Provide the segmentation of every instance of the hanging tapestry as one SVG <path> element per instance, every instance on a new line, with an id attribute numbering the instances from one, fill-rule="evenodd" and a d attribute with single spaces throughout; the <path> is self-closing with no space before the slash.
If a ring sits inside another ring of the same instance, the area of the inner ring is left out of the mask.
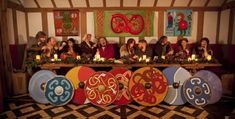
<path id="1" fill-rule="evenodd" d="M 166 13 L 165 30 L 165 34 L 168 36 L 191 36 L 192 32 L 192 10 L 167 10 Z"/>
<path id="2" fill-rule="evenodd" d="M 55 11 L 54 12 L 54 16 L 55 32 L 56 36 L 78 36 L 79 34 L 79 11 L 75 10 L 57 10 Z"/>
<path id="3" fill-rule="evenodd" d="M 95 23 L 96 27 L 95 29 L 98 36 L 100 35 L 108 37 L 124 37 L 143 36 L 141 37 L 148 36 L 152 36 L 153 34 L 153 19 L 154 15 L 153 12 L 146 11 L 126 10 L 127 11 L 121 10 L 117 10 L 113 11 L 102 11 L 104 12 L 96 11 L 95 14 Z M 99 23 L 102 22 L 104 23 Z"/>

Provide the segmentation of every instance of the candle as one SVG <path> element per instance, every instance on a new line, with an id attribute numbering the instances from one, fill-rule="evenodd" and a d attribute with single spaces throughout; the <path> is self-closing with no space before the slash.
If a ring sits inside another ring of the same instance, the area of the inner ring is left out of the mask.
<path id="1" fill-rule="evenodd" d="M 100 58 L 101 61 L 104 61 L 104 58 Z"/>
<path id="2" fill-rule="evenodd" d="M 146 60 L 146 57 L 148 56 L 144 55 L 143 56 L 143 60 Z"/>
<path id="3" fill-rule="evenodd" d="M 195 54 L 192 54 L 191 58 L 192 56 L 192 60 L 195 60 L 196 56 Z"/>
<path id="4" fill-rule="evenodd" d="M 36 55 L 36 60 L 40 61 L 41 59 L 40 55 Z"/>
<path id="5" fill-rule="evenodd" d="M 198 61 L 197 57 L 195 60 L 196 61 Z"/>
<path id="6" fill-rule="evenodd" d="M 208 54 L 207 59 L 209 62 L 212 58 L 212 56 L 210 55 L 209 56 Z"/>
<path id="7" fill-rule="evenodd" d="M 163 56 L 161 56 L 162 59 L 166 59 L 165 58 L 164 54 Z"/>
<path id="8" fill-rule="evenodd" d="M 188 61 L 191 61 L 191 58 L 189 56 Z"/>
<path id="9" fill-rule="evenodd" d="M 58 59 L 58 55 L 56 54 L 54 54 L 54 60 L 57 60 Z"/>
<path id="10" fill-rule="evenodd" d="M 96 54 L 96 59 L 100 60 L 98 59 L 100 59 L 100 54 Z"/>
<path id="11" fill-rule="evenodd" d="M 56 61 L 54 60 L 56 59 L 51 59 L 52 62 Z"/>
<path id="12" fill-rule="evenodd" d="M 79 60 L 82 58 L 78 55 L 77 57 L 76 55 L 76 59 Z"/>
<path id="13" fill-rule="evenodd" d="M 93 60 L 95 63 L 96 59 L 96 58 L 94 58 Z"/>
<path id="14" fill-rule="evenodd" d="M 139 59 L 139 62 L 143 61 L 142 60 L 141 56 Z"/>
<path id="15" fill-rule="evenodd" d="M 147 64 L 150 60 L 148 57 L 146 60 Z"/>

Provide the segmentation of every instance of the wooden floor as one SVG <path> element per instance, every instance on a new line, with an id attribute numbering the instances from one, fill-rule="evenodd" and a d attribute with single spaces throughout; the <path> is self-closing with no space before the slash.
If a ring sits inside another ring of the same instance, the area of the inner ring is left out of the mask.
<path id="1" fill-rule="evenodd" d="M 32 99 L 26 95 L 24 95 L 11 100 L 6 103 L 6 111 L 0 114 L 0 119 L 9 118 L 56 118 L 71 119 L 75 118 L 106 119 L 113 119 L 111 118 L 117 119 L 121 118 L 120 115 L 120 106 L 115 105 L 111 105 L 107 107 L 100 107 L 94 106 L 90 104 L 84 105 L 77 105 L 70 103 L 66 105 L 57 107 L 50 104 L 40 104 L 33 102 L 28 102 Z M 135 103 L 130 104 L 126 106 L 126 114 L 127 118 L 131 119 L 135 118 L 136 119 L 142 119 L 165 118 L 181 119 L 186 118 L 197 118 L 201 119 L 208 118 L 214 119 L 219 118 L 225 118 L 231 116 L 235 116 L 235 101 L 227 100 L 222 100 L 215 104 L 207 106 L 203 108 L 196 108 L 189 104 L 186 104 L 182 106 L 170 106 L 164 103 L 158 105 L 153 107 L 147 107 L 139 105 Z"/>

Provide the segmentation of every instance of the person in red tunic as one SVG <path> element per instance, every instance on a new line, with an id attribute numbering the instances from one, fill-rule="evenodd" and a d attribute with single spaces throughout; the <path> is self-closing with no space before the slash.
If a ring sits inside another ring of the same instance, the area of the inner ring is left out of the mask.
<path id="1" fill-rule="evenodd" d="M 97 43 L 98 47 L 96 54 L 100 54 L 100 57 L 110 60 L 114 59 L 114 50 L 112 45 L 110 45 L 105 37 L 101 37 L 99 38 Z"/>

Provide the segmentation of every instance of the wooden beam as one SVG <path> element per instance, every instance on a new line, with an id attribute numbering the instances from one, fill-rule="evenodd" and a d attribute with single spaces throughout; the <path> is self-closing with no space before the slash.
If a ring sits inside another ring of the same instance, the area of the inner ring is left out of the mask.
<path id="1" fill-rule="evenodd" d="M 217 22 L 216 36 L 216 44 L 219 44 L 219 35 L 220 27 L 220 23 L 221 11 L 218 11 Z"/>
<path id="2" fill-rule="evenodd" d="M 141 0 L 138 0 L 137 3 L 137 7 L 140 7 L 140 4 Z"/>
<path id="3" fill-rule="evenodd" d="M 34 0 L 34 1 L 38 8 L 41 8 L 37 0 Z"/>
<path id="4" fill-rule="evenodd" d="M 22 4 L 21 0 L 18 0 L 18 2 L 19 2 L 21 6 L 23 6 L 23 2 Z"/>
<path id="5" fill-rule="evenodd" d="M 42 29 L 47 35 L 48 33 L 48 24 L 47 11 L 43 11 L 42 13 L 41 11 L 42 17 Z"/>
<path id="6" fill-rule="evenodd" d="M 224 10 L 232 8 L 235 8 L 235 1 L 233 1 L 223 4 L 222 8 L 221 6 L 221 11 Z"/>
<path id="7" fill-rule="evenodd" d="M 73 8 L 74 7 L 72 1 L 73 0 L 68 0 L 69 3 L 71 8 Z"/>
<path id="8" fill-rule="evenodd" d="M 123 8 L 123 0 L 120 0 L 120 7 Z"/>
<path id="9" fill-rule="evenodd" d="M 228 37 L 228 44 L 232 44 L 233 36 L 234 32 L 233 34 L 234 19 L 234 14 L 235 8 L 234 8 L 230 10 L 229 22 L 229 26 Z"/>
<path id="10" fill-rule="evenodd" d="M 89 0 L 86 0 L 86 4 L 88 8 L 90 7 Z"/>
<path id="11" fill-rule="evenodd" d="M 12 9 L 13 21 L 14 34 L 15 38 L 15 44 L 18 45 L 19 43 L 18 30 L 17 21 L 17 17 L 16 10 L 14 9 Z"/>
<path id="12" fill-rule="evenodd" d="M 91 12 L 95 10 L 147 10 L 145 9 L 156 11 L 164 11 L 170 9 L 177 9 L 181 10 L 188 9 L 192 9 L 194 11 L 218 11 L 222 8 L 218 7 L 205 7 L 207 8 L 203 7 L 108 7 L 104 8 L 98 7 L 91 7 L 89 8 L 85 7 L 87 8 L 81 7 L 76 7 L 72 8 L 25 8 L 25 11 L 28 12 L 40 12 L 44 10 L 46 10 L 48 12 L 52 12 L 54 10 L 75 10 L 79 9 L 81 11 L 87 11 L 87 12 L 91 11 Z"/>
<path id="13" fill-rule="evenodd" d="M 198 25 L 197 32 L 197 38 L 196 36 L 197 40 L 200 40 L 203 36 L 203 27 L 204 23 L 203 25 L 204 21 L 204 11 L 199 11 L 198 14 L 198 23 L 197 27 Z"/>
<path id="14" fill-rule="evenodd" d="M 214 43 L 219 44 L 219 35 L 220 25 L 220 21 L 221 11 L 218 11 L 217 21 L 216 34 L 216 42 Z"/>
<path id="15" fill-rule="evenodd" d="M 205 7 L 207 7 L 210 1 L 211 0 L 207 0 L 204 6 Z"/>
<path id="16" fill-rule="evenodd" d="M 103 7 L 106 7 L 106 0 L 103 0 Z"/>
<path id="17" fill-rule="evenodd" d="M 9 45 L 8 35 L 7 18 L 8 13 L 7 15 L 8 0 L 0 0 L 0 22 L 0 43 L 0 72 L 1 70 L 0 75 L 0 112 L 3 111 L 3 105 L 4 107 L 3 99 L 8 97 L 11 95 L 12 87 L 12 75 L 11 75 L 13 71 L 11 59 Z"/>
<path id="18" fill-rule="evenodd" d="M 7 1 L 7 8 L 10 8 L 15 9 L 21 11 L 23 11 L 24 13 L 25 9 L 23 6 L 22 6 L 18 4 L 14 3 L 10 1 Z"/>
<path id="19" fill-rule="evenodd" d="M 81 33 L 81 37 L 82 39 L 84 35 L 87 34 L 87 29 L 86 25 L 87 23 L 86 12 L 82 11 L 80 12 L 81 14 L 81 31 L 80 29 Z"/>
<path id="20" fill-rule="evenodd" d="M 158 14 L 158 19 L 159 17 L 158 22 L 158 37 L 162 36 L 164 33 L 164 11 L 159 11 Z"/>
<path id="21" fill-rule="evenodd" d="M 175 0 L 172 0 L 171 5 L 169 6 L 173 7 L 175 2 Z"/>
<path id="22" fill-rule="evenodd" d="M 28 12 L 26 12 L 25 15 L 26 25 L 26 29 L 27 41 L 29 40 L 29 27 L 28 16 Z"/>
<path id="23" fill-rule="evenodd" d="M 158 0 L 155 0 L 153 6 L 154 7 L 156 7 Z"/>
<path id="24" fill-rule="evenodd" d="M 188 7 L 190 7 L 193 0 L 190 0 L 187 6 Z"/>
<path id="25" fill-rule="evenodd" d="M 57 8 L 56 4 L 54 0 L 51 0 L 52 3 L 54 8 Z"/>
<path id="26" fill-rule="evenodd" d="M 223 4 L 221 5 L 224 6 L 227 2 L 229 0 L 224 0 Z"/>

